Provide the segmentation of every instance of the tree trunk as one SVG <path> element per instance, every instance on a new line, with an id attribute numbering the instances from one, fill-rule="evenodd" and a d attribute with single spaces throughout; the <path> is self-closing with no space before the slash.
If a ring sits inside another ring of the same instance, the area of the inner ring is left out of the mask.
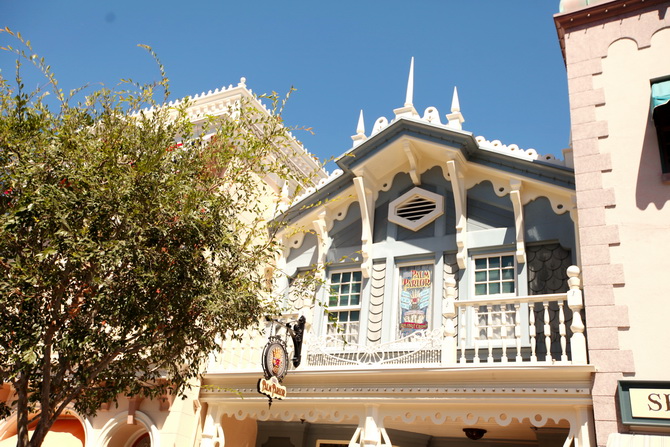
<path id="1" fill-rule="evenodd" d="M 28 445 L 31 447 L 37 447 L 41 446 L 48 431 L 52 424 L 48 424 L 48 417 L 44 416 L 46 417 L 41 417 Z M 48 427 L 45 426 L 48 425 Z"/>
<path id="2" fill-rule="evenodd" d="M 18 398 L 17 401 L 17 447 L 27 447 L 29 440 L 29 417 L 30 417 L 28 409 L 28 394 L 27 390 L 28 380 L 26 372 L 21 372 L 19 375 L 18 381 L 14 383 L 16 393 Z"/>

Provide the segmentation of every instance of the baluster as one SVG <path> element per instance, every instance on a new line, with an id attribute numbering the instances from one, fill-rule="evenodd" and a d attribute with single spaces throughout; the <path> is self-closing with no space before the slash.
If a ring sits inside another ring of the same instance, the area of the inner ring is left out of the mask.
<path id="1" fill-rule="evenodd" d="M 456 297 L 456 282 L 453 275 L 448 275 L 445 279 L 445 300 L 443 306 L 443 316 L 445 319 L 442 346 L 442 358 L 441 360 L 443 365 L 452 365 L 456 363 L 456 358 L 457 354 L 456 347 L 456 328 L 454 322 L 456 314 L 454 302 Z"/>
<path id="2" fill-rule="evenodd" d="M 486 330 L 488 345 L 488 350 L 487 363 L 493 363 L 493 355 L 492 357 L 493 345 L 494 334 L 493 325 L 492 312 L 493 306 L 489 304 L 487 307 L 487 312 L 486 317 L 487 323 Z"/>
<path id="3" fill-rule="evenodd" d="M 520 363 L 523 360 L 521 354 L 521 310 L 520 312 L 521 304 L 519 303 L 514 303 L 515 313 L 515 320 L 514 335 L 516 339 L 516 356 L 515 361 Z"/>
<path id="4" fill-rule="evenodd" d="M 465 364 L 466 362 L 465 352 L 466 340 L 466 315 L 467 307 L 459 307 L 459 322 L 460 344 L 460 349 L 461 353 L 459 361 L 460 363 Z"/>
<path id="5" fill-rule="evenodd" d="M 530 335 L 531 353 L 531 357 L 530 359 L 532 363 L 537 363 L 536 348 L 536 338 L 535 313 L 534 308 L 535 310 L 535 303 L 529 303 L 529 329 Z"/>
<path id="6" fill-rule="evenodd" d="M 479 354 L 479 341 L 480 337 L 479 322 L 479 317 L 478 313 L 479 309 L 477 305 L 472 306 L 474 315 L 474 332 L 473 336 L 474 346 L 474 354 L 473 363 L 480 363 Z"/>
<path id="7" fill-rule="evenodd" d="M 580 310 L 583 308 L 583 301 L 582 292 L 580 288 L 581 282 L 579 277 L 580 271 L 578 267 L 573 265 L 566 270 L 569 278 L 568 282 L 570 289 L 567 294 L 568 307 L 573 311 L 573 319 L 570 327 L 573 333 L 571 340 L 571 352 L 573 364 L 587 364 L 587 356 L 584 332 L 585 327 L 582 321 Z"/>
<path id="8" fill-rule="evenodd" d="M 549 312 L 548 309 L 549 305 L 549 301 L 544 301 L 543 303 L 544 313 L 543 311 L 544 329 L 545 340 L 546 352 L 545 362 L 550 363 L 553 361 L 551 353 L 551 333 Z"/>
<path id="9" fill-rule="evenodd" d="M 561 350 L 561 361 L 564 362 L 568 360 L 566 352 L 567 343 L 566 336 L 565 316 L 564 307 L 564 301 L 560 300 L 558 301 L 559 311 L 559 330 Z"/>
<path id="10" fill-rule="evenodd" d="M 507 350 L 507 345 L 506 341 L 507 335 L 507 304 L 502 303 L 500 307 L 501 311 L 501 334 L 502 348 L 502 352 L 501 363 L 508 363 Z"/>

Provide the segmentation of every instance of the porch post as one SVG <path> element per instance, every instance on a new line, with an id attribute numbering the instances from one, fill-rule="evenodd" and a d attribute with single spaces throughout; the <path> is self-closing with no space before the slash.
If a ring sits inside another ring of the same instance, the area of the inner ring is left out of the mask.
<path id="1" fill-rule="evenodd" d="M 574 429 L 574 432 L 571 428 L 571 434 L 574 434 L 574 443 L 575 447 L 590 447 L 596 445 L 594 441 L 595 440 L 594 425 L 591 408 L 586 406 L 581 406 L 576 408 L 577 416 L 577 425 Z"/>
<path id="2" fill-rule="evenodd" d="M 200 447 L 213 447 L 217 441 L 223 446 L 225 445 L 225 439 L 222 432 L 220 432 L 221 436 L 217 436 L 221 430 L 219 418 L 219 407 L 210 403 L 208 406 L 207 413 L 201 437 Z"/>
<path id="3" fill-rule="evenodd" d="M 573 311 L 573 321 L 570 327 L 573 332 L 571 339 L 572 364 L 587 364 L 587 355 L 584 331 L 585 327 L 580 312 L 584 307 L 581 286 L 581 281 L 579 277 L 580 271 L 579 267 L 572 265 L 567 270 L 568 282 L 570 289 L 567 293 L 568 306 Z"/>
<path id="4" fill-rule="evenodd" d="M 383 418 L 379 418 L 378 405 L 366 405 L 366 414 L 365 421 L 356 430 L 349 444 L 349 447 L 392 447 L 392 444 L 385 429 L 381 423 L 377 423 Z"/>
<path id="5" fill-rule="evenodd" d="M 445 288 L 444 293 L 443 311 L 444 323 L 444 329 L 442 345 L 441 362 L 443 366 L 450 365 L 455 365 L 457 357 L 455 320 L 456 314 L 455 306 L 456 292 L 456 282 L 453 275 L 447 274 L 444 279 Z"/>

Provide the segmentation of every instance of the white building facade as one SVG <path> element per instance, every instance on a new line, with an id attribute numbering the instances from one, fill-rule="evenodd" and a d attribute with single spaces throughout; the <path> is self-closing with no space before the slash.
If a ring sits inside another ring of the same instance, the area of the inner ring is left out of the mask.
<path id="1" fill-rule="evenodd" d="M 378 118 L 367 136 L 362 112 L 352 148 L 337 160 L 339 168 L 313 191 L 297 199 L 280 218 L 289 221 L 281 237 L 285 248 L 277 267 L 283 278 L 277 281 L 277 290 L 284 294 L 288 309 L 281 322 L 292 322 L 302 315 L 308 320 L 300 366 L 289 371 L 283 381 L 287 396 L 271 403 L 256 390 L 265 336 L 250 336 L 241 342 L 226 342 L 207 368 L 199 401 L 206 410 L 201 446 L 390 446 L 527 445 L 532 446 L 593 445 L 590 386 L 594 370 L 587 358 L 574 208 L 574 176 L 569 154 L 564 161 L 475 136 L 464 129 L 457 91 L 445 120 L 434 106 L 419 114 L 413 106 L 413 71 L 411 67 L 405 102 L 390 119 Z M 293 284 L 314 270 L 322 281 L 311 294 L 297 293 Z M 284 337 L 291 358 L 293 342 L 276 324 L 274 333 Z"/>

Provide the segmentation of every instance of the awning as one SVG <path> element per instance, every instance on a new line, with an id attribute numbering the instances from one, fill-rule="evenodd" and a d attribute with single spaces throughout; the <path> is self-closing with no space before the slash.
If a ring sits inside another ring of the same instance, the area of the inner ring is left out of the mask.
<path id="1" fill-rule="evenodd" d="M 637 434 L 631 434 L 611 433 L 608 438 L 607 447 L 670 447 L 670 436 L 661 436 Z"/>
<path id="2" fill-rule="evenodd" d="M 665 81 L 659 82 L 652 84 L 652 93 L 651 91 L 652 99 L 652 109 L 665 104 L 670 101 L 670 79 Z"/>

